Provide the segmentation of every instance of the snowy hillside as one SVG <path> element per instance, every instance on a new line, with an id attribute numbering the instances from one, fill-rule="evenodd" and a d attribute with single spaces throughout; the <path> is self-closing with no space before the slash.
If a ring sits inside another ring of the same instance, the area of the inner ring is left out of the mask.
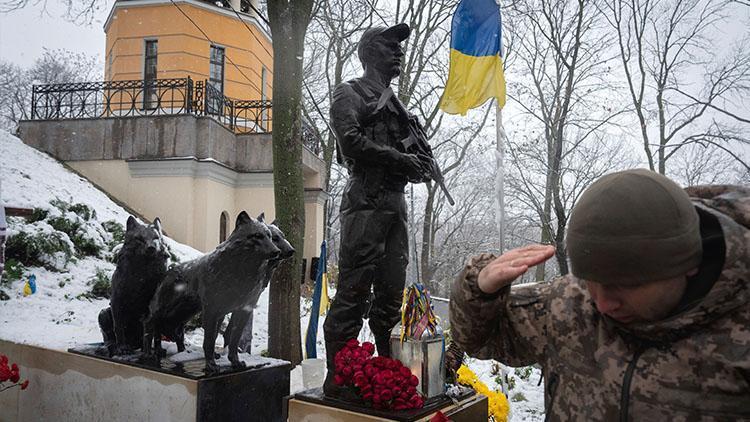
<path id="1" fill-rule="evenodd" d="M 86 180 L 69 171 L 54 159 L 22 143 L 18 138 L 0 130 L 0 177 L 2 181 L 0 199 L 5 206 L 35 209 L 34 215 L 28 219 L 8 217 L 8 259 L 0 288 L 0 324 L 0 338 L 12 341 L 63 350 L 76 344 L 101 341 L 97 320 L 98 312 L 108 305 L 108 299 L 101 297 L 103 287 L 116 267 L 110 260 L 121 242 L 125 223 L 129 214 Z M 199 256 L 201 252 L 166 238 L 174 259 L 181 261 Z M 23 292 L 26 281 L 32 275 L 36 276 L 37 292 L 25 297 Z M 11 259 L 10 254 L 22 255 L 24 259 Z"/>
<path id="2" fill-rule="evenodd" d="M 120 243 L 123 229 L 129 214 L 86 180 L 71 172 L 51 157 L 23 144 L 18 138 L 0 130 L 0 201 L 4 206 L 35 209 L 31 218 L 9 218 L 9 235 L 16 239 L 10 242 L 18 255 L 18 245 L 23 244 L 24 263 L 7 261 L 0 288 L 0 339 L 61 350 L 84 343 L 98 342 L 102 340 L 97 321 L 98 312 L 108 305 L 108 299 L 101 297 L 103 282 L 108 281 L 115 267 L 111 260 Z M 512 386 L 509 396 L 513 421 L 543 420 L 543 387 L 538 387 L 539 370 L 535 368 L 508 369 Z M 253 355 L 266 350 L 268 334 L 268 289 L 261 295 L 254 317 Z M 490 388 L 499 389 L 499 365 L 492 361 L 471 360 L 467 363 Z M 166 238 L 173 260 L 184 261 L 200 256 L 201 252 Z M 185 333 L 188 350 L 200 351 L 203 335 L 201 328 Z M 301 333 L 304 339 L 310 315 L 310 302 L 303 300 L 301 304 Z M 294 392 L 303 389 L 300 366 L 292 371 L 290 390 Z M 318 357 L 324 359 L 323 324 L 325 318 L 321 316 L 317 333 Z M 24 285 L 31 274 L 36 277 L 36 293 L 24 296 Z M 366 320 L 359 341 L 373 341 Z M 216 346 L 221 346 L 223 338 L 219 336 Z"/>

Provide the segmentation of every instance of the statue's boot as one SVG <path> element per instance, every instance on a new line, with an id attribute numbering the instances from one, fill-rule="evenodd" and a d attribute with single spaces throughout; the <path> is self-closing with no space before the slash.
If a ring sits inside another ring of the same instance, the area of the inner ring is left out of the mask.
<path id="1" fill-rule="evenodd" d="M 326 398 L 339 400 L 354 403 L 361 403 L 362 401 L 357 395 L 353 387 L 345 387 L 334 384 L 335 366 L 334 359 L 336 353 L 344 347 L 346 342 L 336 342 L 326 342 L 327 360 L 327 372 L 323 387 L 323 391 Z"/>

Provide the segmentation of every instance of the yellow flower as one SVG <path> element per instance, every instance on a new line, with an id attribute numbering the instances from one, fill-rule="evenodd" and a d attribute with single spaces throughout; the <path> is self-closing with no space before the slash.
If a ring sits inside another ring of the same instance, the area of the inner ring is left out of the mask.
<path id="1" fill-rule="evenodd" d="M 478 393 L 488 397 L 488 414 L 497 422 L 503 422 L 507 420 L 509 409 L 509 404 L 505 395 L 498 391 L 490 390 L 484 383 L 479 380 L 478 376 L 465 365 L 462 365 L 457 372 L 458 377 L 457 381 L 462 384 L 470 386 Z"/>

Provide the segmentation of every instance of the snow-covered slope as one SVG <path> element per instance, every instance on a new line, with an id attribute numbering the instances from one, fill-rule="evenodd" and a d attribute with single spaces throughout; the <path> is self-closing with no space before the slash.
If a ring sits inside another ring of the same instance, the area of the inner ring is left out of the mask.
<path id="1" fill-rule="evenodd" d="M 17 342 L 64 350 L 75 344 L 101 341 L 97 320 L 98 312 L 109 304 L 107 299 L 90 298 L 89 292 L 98 273 L 111 277 L 115 265 L 108 260 L 112 254 L 105 246 L 99 256 L 65 256 L 64 252 L 42 259 L 44 266 L 26 265 L 22 267 L 21 278 L 10 281 L 7 273 L 0 288 L 10 299 L 0 301 L 0 338 Z M 69 171 L 56 160 L 24 144 L 18 138 L 0 130 L 0 177 L 1 181 L 0 202 L 8 207 L 35 208 L 43 210 L 47 218 L 30 224 L 22 218 L 8 218 L 10 237 L 22 233 L 48 239 L 57 236 L 72 250 L 73 246 L 69 237 L 48 224 L 51 217 L 78 223 L 83 236 L 93 239 L 101 246 L 113 240 L 112 235 L 102 228 L 101 223 L 111 221 L 124 225 L 130 214 L 85 179 Z M 202 254 L 194 249 L 170 239 L 165 239 L 173 254 L 181 261 L 192 259 Z M 63 210 L 54 204 L 85 204 L 95 215 L 85 221 L 72 212 Z M 23 295 L 24 284 L 31 274 L 36 276 L 37 293 L 28 296 Z"/>

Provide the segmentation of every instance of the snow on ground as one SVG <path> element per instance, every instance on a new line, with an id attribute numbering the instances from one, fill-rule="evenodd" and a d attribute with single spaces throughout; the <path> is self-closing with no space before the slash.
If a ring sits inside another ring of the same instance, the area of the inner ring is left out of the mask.
<path id="1" fill-rule="evenodd" d="M 111 275 L 115 267 L 109 260 L 93 257 L 85 257 L 72 260 L 63 265 L 53 265 L 62 271 L 53 271 L 40 267 L 27 267 L 21 279 L 0 286 L 11 299 L 0 302 L 0 338 L 20 343 L 36 345 L 53 349 L 64 350 L 76 344 L 102 341 L 97 321 L 98 311 L 108 306 L 108 299 L 88 299 L 86 293 L 91 290 L 90 282 L 98 271 Z M 0 177 L 2 184 L 0 201 L 4 206 L 26 208 L 41 208 L 49 211 L 51 215 L 61 212 L 49 203 L 58 200 L 70 203 L 83 203 L 95 211 L 97 223 L 112 220 L 124 225 L 130 214 L 85 179 L 68 170 L 55 159 L 24 144 L 18 138 L 0 130 Z M 9 218 L 9 234 L 13 235 L 22 227 L 26 230 L 52 231 L 51 227 L 43 221 L 27 225 L 20 218 Z M 200 252 L 165 237 L 173 253 L 182 261 L 200 256 Z M 32 274 L 36 276 L 37 293 L 24 298 L 23 290 L 27 277 Z M 92 225 L 83 225 L 84 229 Z"/>
<path id="2" fill-rule="evenodd" d="M 0 301 L 0 339 L 61 350 L 84 343 L 98 342 L 102 340 L 97 321 L 98 312 L 108 305 L 108 299 L 88 299 L 86 294 L 91 288 L 90 282 L 99 271 L 111 276 L 115 266 L 109 260 L 92 257 L 84 257 L 59 266 L 63 271 L 54 271 L 39 267 L 27 267 L 22 279 L 0 285 L 0 289 L 10 296 L 9 300 Z M 85 179 L 71 172 L 51 157 L 23 144 L 19 139 L 0 130 L 0 178 L 2 182 L 0 202 L 9 207 L 41 208 L 56 212 L 50 202 L 56 200 L 86 204 L 96 211 L 98 221 L 115 220 L 124 225 L 130 214 Z M 541 372 L 534 367 L 528 373 L 521 367 L 519 371 L 505 367 L 515 384 L 508 393 L 511 404 L 511 421 L 535 421 L 543 419 L 543 386 L 537 386 Z M 261 294 L 255 312 L 252 354 L 259 355 L 267 349 L 268 329 L 268 289 Z M 469 359 L 466 364 L 491 388 L 500 390 L 499 363 Z M 180 261 L 187 261 L 201 255 L 194 249 L 166 237 L 168 245 Z M 203 331 L 199 328 L 186 334 L 187 350 L 202 354 Z M 310 315 L 311 301 L 302 300 L 300 305 L 302 342 L 303 348 Z M 323 328 L 325 316 L 321 316 L 318 321 L 317 344 L 317 358 L 325 359 Z M 303 389 L 301 366 L 292 369 L 290 391 L 294 393 Z M 24 298 L 23 291 L 26 277 L 32 274 L 36 275 L 37 293 Z M 359 341 L 374 341 L 365 320 L 359 337 Z M 14 225 L 22 224 L 21 219 L 10 219 L 11 233 Z M 219 336 L 216 346 L 221 347 L 223 339 Z M 47 230 L 43 221 L 37 225 Z"/>

